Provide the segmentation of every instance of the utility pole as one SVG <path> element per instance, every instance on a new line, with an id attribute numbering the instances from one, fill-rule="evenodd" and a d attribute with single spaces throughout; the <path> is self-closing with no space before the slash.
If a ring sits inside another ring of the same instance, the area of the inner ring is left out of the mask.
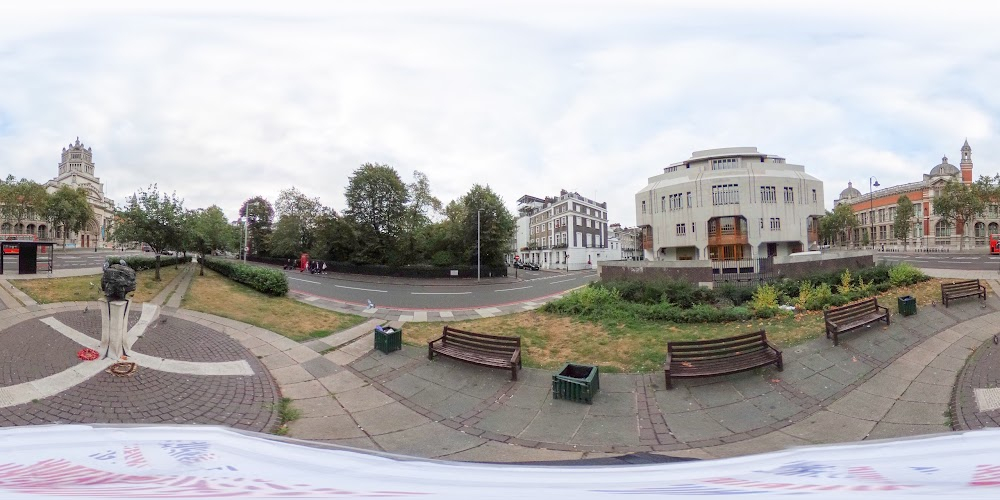
<path id="1" fill-rule="evenodd" d="M 477 212 L 477 281 L 481 281 L 481 220 L 480 216 L 481 216 L 482 209 L 478 209 Z"/>

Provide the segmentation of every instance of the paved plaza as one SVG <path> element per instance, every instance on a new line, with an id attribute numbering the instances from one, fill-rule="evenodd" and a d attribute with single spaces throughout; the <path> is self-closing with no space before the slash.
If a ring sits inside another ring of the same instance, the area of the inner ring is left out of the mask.
<path id="1" fill-rule="evenodd" d="M 839 347 L 821 337 L 784 350 L 784 372 L 769 367 L 731 376 L 676 381 L 674 390 L 665 390 L 662 372 L 643 374 L 601 374 L 600 391 L 591 405 L 552 399 L 550 370 L 523 368 L 516 383 L 509 380 L 509 371 L 478 367 L 445 358 L 427 359 L 425 347 L 406 346 L 388 355 L 373 349 L 373 327 L 389 320 L 374 314 L 362 325 L 301 344 L 252 325 L 178 307 L 195 270 L 192 265 L 151 302 L 164 306 L 160 315 L 133 344 L 138 371 L 125 377 L 109 373 L 94 361 L 80 361 L 76 352 L 101 336 L 97 303 L 37 304 L 0 279 L 0 426 L 60 423 L 174 423 L 215 424 L 269 433 L 278 427 L 278 399 L 288 397 L 302 415 L 288 426 L 293 438 L 415 456 L 453 460 L 516 462 L 597 458 L 640 452 L 695 458 L 717 458 L 778 450 L 793 446 L 879 439 L 1000 426 L 1000 349 L 993 336 L 1000 332 L 1000 298 L 958 300 L 950 306 L 918 304 L 918 314 L 906 317 L 893 313 L 891 326 L 874 324 L 843 336 Z M 139 311 L 132 312 L 130 326 L 139 322 Z"/>

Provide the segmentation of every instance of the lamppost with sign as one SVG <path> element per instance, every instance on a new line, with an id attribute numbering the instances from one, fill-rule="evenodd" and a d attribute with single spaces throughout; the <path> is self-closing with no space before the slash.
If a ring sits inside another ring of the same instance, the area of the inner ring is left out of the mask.
<path id="1" fill-rule="evenodd" d="M 876 177 L 872 176 L 870 179 L 870 214 L 869 212 L 871 232 L 870 230 L 872 248 L 873 246 L 873 254 L 876 248 L 875 241 L 875 234 L 874 223 L 875 221 L 873 205 L 874 200 L 873 197 L 873 187 L 879 187 L 880 185 Z"/>

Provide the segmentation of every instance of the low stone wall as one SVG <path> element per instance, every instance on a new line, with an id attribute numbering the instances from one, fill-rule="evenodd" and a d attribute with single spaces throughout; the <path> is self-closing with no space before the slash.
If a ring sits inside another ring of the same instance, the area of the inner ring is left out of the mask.
<path id="1" fill-rule="evenodd" d="M 781 278 L 797 278 L 812 274 L 826 272 L 837 271 L 845 269 L 857 269 L 875 266 L 874 257 L 871 251 L 853 251 L 827 252 L 817 255 L 787 256 L 773 258 L 774 269 Z"/>
<path id="2" fill-rule="evenodd" d="M 687 281 L 709 287 L 713 284 L 711 261 L 703 260 L 692 261 L 624 261 L 600 262 L 598 266 L 598 275 L 601 280 L 627 279 L 652 280 L 667 278 Z M 809 255 L 774 257 L 770 269 L 774 279 L 789 278 L 793 279 L 816 273 L 870 267 L 874 265 L 874 257 L 870 251 L 840 251 Z"/>
<path id="3" fill-rule="evenodd" d="M 598 263 L 598 275 L 601 280 L 629 279 L 648 280 L 654 280 L 668 278 L 711 286 L 712 278 L 711 261 L 693 260 L 691 261 L 607 261 Z"/>

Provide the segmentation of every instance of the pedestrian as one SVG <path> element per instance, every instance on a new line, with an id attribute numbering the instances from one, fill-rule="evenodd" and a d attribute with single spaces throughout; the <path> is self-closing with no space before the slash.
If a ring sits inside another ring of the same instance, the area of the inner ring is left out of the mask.
<path id="1" fill-rule="evenodd" d="M 885 251 L 885 247 L 884 244 L 885 243 L 881 244 L 881 250 L 879 250 L 883 252 Z"/>
<path id="2" fill-rule="evenodd" d="M 322 272 L 323 274 L 327 274 L 327 266 L 325 262 L 325 260 L 322 265 Z"/>

